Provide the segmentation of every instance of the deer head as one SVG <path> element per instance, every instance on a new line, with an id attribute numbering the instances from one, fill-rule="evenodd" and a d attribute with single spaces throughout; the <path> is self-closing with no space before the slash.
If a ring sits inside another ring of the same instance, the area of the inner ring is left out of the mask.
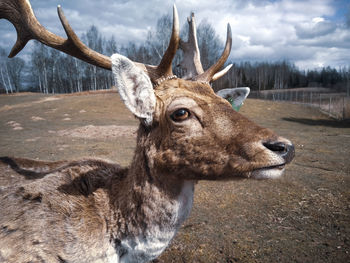
<path id="1" fill-rule="evenodd" d="M 97 66 L 112 70 L 119 93 L 126 106 L 141 122 L 138 138 L 138 146 L 146 154 L 149 168 L 159 174 L 170 173 L 178 178 L 198 180 L 203 179 L 213 180 L 240 177 L 269 178 L 281 175 L 286 164 L 290 162 L 294 155 L 294 148 L 290 141 L 280 137 L 268 129 L 263 128 L 250 121 L 232 109 L 228 101 L 215 94 L 209 83 L 225 74 L 231 66 L 220 71 L 230 53 L 232 41 L 230 25 L 227 29 L 227 38 L 225 48 L 220 58 L 215 64 L 205 71 L 201 65 L 196 36 L 194 14 L 188 21 L 190 29 L 188 42 L 180 41 L 178 16 L 175 5 L 173 9 L 173 28 L 169 45 L 159 65 L 155 66 L 134 62 L 119 54 L 115 54 L 110 58 L 91 50 L 80 41 L 68 23 L 59 5 L 58 14 L 68 37 L 67 40 L 53 34 L 42 27 L 35 17 L 28 0 L 1 0 L 0 5 L 0 18 L 8 19 L 16 28 L 18 36 L 17 42 L 10 53 L 10 57 L 15 56 L 25 45 L 31 39 L 35 39 L 46 45 L 59 50 Z M 184 59 L 183 64 L 186 71 L 185 79 L 180 79 L 173 75 L 171 64 L 179 45 L 184 50 Z"/>
<path id="2" fill-rule="evenodd" d="M 188 80 L 180 79 L 170 75 L 162 79 L 153 87 L 151 81 L 133 62 L 118 54 L 112 55 L 112 67 L 119 93 L 127 106 L 134 114 L 142 120 L 144 126 L 140 130 L 139 137 L 143 138 L 141 146 L 146 148 L 150 168 L 154 169 L 156 174 L 172 174 L 177 178 L 197 180 L 204 179 L 212 180 L 233 178 L 239 176 L 245 177 L 264 178 L 277 177 L 282 174 L 285 164 L 289 163 L 294 155 L 294 146 L 287 140 L 279 137 L 269 130 L 260 127 L 234 111 L 226 99 L 231 100 L 237 111 L 249 93 L 249 88 L 229 89 L 218 92 L 221 97 L 214 93 L 209 83 L 214 80 L 224 75 L 231 66 L 219 71 L 228 57 L 231 46 L 231 31 L 228 25 L 226 46 L 221 58 L 211 67 L 204 72 L 200 61 L 195 29 L 194 14 L 188 21 L 190 26 L 188 43 L 181 41 L 180 47 L 184 50 L 184 59 L 182 63 L 185 66 Z M 174 19 L 174 28 L 178 28 L 175 24 L 178 19 Z M 174 7 L 174 18 L 178 17 Z"/>

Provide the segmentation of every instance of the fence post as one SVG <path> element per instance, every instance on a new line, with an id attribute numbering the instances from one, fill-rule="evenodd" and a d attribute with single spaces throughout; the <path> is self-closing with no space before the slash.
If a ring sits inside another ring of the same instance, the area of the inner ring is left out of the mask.
<path id="1" fill-rule="evenodd" d="M 312 106 L 312 92 L 310 92 L 310 103 Z"/>
<path id="2" fill-rule="evenodd" d="M 343 97 L 343 107 L 342 118 L 344 121 L 345 117 L 345 97 Z"/>
<path id="3" fill-rule="evenodd" d="M 331 112 L 331 97 L 329 97 L 329 116 Z"/>
<path id="4" fill-rule="evenodd" d="M 321 109 L 321 93 L 319 93 L 319 109 Z"/>

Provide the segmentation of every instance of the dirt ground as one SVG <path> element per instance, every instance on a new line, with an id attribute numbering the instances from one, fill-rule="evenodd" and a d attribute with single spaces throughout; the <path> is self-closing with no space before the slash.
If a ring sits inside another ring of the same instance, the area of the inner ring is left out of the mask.
<path id="1" fill-rule="evenodd" d="M 243 115 L 293 141 L 296 148 L 296 156 L 292 164 L 288 166 L 283 178 L 275 180 L 245 180 L 226 182 L 199 182 L 196 187 L 194 206 L 190 217 L 185 223 L 172 243 L 161 257 L 153 262 L 350 262 L 350 123 L 335 121 L 324 116 L 316 110 L 299 105 L 248 99 L 240 111 Z M 44 95 L 38 94 L 4 95 L 0 96 L 0 156 L 15 156 L 51 160 L 74 159 L 95 156 L 114 160 L 126 166 L 132 158 L 138 121 L 130 114 L 122 104 L 116 92 L 99 92 L 76 95 Z"/>

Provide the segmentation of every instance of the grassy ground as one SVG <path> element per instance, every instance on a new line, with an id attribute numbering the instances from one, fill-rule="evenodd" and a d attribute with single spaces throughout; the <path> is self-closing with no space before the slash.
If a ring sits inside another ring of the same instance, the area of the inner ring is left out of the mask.
<path id="1" fill-rule="evenodd" d="M 171 245 L 156 262 L 350 262 L 350 123 L 334 121 L 322 115 L 316 110 L 299 105 L 266 101 L 248 100 L 240 112 L 263 126 L 273 129 L 279 134 L 293 141 L 296 147 L 296 157 L 293 163 L 288 166 L 285 176 L 281 179 L 264 181 L 244 180 L 229 182 L 200 182 L 196 187 L 194 206 L 190 218 L 186 221 Z M 116 93 L 102 92 L 95 94 L 46 96 L 37 94 L 25 94 L 13 96 L 0 95 L 0 156 L 11 155 L 49 160 L 74 159 L 86 156 L 93 156 L 112 159 L 124 165 L 128 164 L 132 158 L 135 142 L 135 132 L 138 122 L 124 107 Z"/>

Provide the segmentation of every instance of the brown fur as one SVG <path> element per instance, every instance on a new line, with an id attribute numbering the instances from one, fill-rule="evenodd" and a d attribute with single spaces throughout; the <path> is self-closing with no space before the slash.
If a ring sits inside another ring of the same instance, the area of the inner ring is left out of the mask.
<path id="1" fill-rule="evenodd" d="M 49 163 L 17 158 L 1 158 L 0 180 L 11 182 L 6 187 L 0 188 L 0 262 L 106 262 L 111 253 L 115 251 L 122 255 L 119 245 L 122 238 L 140 236 L 151 225 L 166 227 L 172 223 L 168 208 L 178 196 L 185 182 L 189 180 L 224 180 L 250 176 L 251 172 L 256 169 L 279 164 L 272 156 L 269 150 L 261 146 L 264 141 L 288 140 L 279 138 L 271 131 L 255 124 L 233 110 L 227 101 L 215 95 L 209 85 L 178 79 L 166 81 L 156 88 L 157 105 L 152 128 L 140 124 L 135 155 L 129 168 L 122 168 L 116 164 L 97 159 Z M 187 106 L 191 113 L 190 119 L 177 124 L 170 117 L 175 101 L 191 102 Z"/>

